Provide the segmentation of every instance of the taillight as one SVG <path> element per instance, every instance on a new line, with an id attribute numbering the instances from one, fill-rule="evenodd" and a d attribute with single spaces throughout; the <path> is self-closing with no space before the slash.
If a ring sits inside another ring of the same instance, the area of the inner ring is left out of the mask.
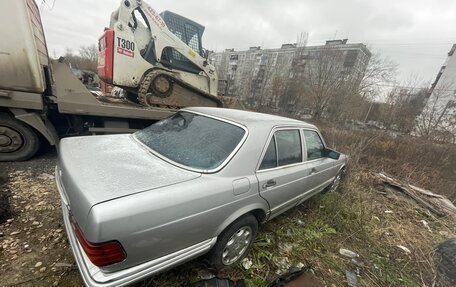
<path id="1" fill-rule="evenodd" d="M 78 225 L 74 222 L 72 222 L 73 228 L 78 239 L 82 247 L 86 254 L 93 264 L 99 267 L 105 266 L 121 262 L 126 259 L 126 254 L 120 243 L 117 241 L 111 241 L 103 243 L 92 243 L 87 240 L 84 236 Z"/>

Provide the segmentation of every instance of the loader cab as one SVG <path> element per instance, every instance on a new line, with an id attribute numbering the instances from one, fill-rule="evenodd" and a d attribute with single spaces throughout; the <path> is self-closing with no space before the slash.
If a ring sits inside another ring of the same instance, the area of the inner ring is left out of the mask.
<path id="1" fill-rule="evenodd" d="M 204 53 L 201 40 L 205 27 L 189 19 L 169 11 L 163 11 L 160 15 L 168 27 L 169 30 L 181 40 L 189 46 L 194 51 L 201 56 L 204 57 Z M 161 60 L 164 65 L 176 69 L 198 74 L 201 70 L 174 49 L 167 47 L 163 52 L 162 59 Z"/>

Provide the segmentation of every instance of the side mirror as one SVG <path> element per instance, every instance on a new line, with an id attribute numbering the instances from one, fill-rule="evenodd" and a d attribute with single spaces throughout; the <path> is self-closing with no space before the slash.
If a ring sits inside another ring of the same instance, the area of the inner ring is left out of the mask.
<path id="1" fill-rule="evenodd" d="M 327 157 L 332 159 L 337 160 L 340 158 L 340 153 L 336 151 L 329 149 L 326 150 L 326 155 Z"/>

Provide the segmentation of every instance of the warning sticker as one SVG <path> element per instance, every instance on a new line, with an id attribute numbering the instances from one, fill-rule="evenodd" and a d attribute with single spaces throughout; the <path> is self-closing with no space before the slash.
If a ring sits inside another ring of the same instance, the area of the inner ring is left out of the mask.
<path id="1" fill-rule="evenodd" d="M 191 49 L 189 49 L 188 53 L 191 57 L 195 57 L 196 56 L 196 52 Z"/>
<path id="2" fill-rule="evenodd" d="M 154 21 L 157 26 L 162 29 L 166 27 L 166 25 L 164 21 L 160 16 L 151 6 L 147 7 L 146 12 L 150 18 Z"/>
<path id="3" fill-rule="evenodd" d="M 118 47 L 117 49 L 117 53 L 125 55 L 130 57 L 134 57 L 134 52 L 129 50 Z"/>

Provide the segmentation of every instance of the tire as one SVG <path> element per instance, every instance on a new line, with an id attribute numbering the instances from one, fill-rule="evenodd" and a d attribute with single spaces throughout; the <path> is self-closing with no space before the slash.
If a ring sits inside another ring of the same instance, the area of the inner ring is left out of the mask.
<path id="1" fill-rule="evenodd" d="M 247 214 L 238 219 L 230 225 L 220 234 L 216 243 L 209 254 L 209 258 L 213 266 L 217 270 L 219 270 L 233 266 L 243 258 L 247 254 L 249 249 L 253 243 L 258 229 L 258 220 L 251 214 Z M 246 243 L 242 243 L 245 239 Z M 230 246 L 227 245 L 231 242 Z M 231 249 L 231 255 L 229 254 Z"/>
<path id="2" fill-rule="evenodd" d="M 11 161 L 24 161 L 34 156 L 40 148 L 40 141 L 38 136 L 32 128 L 21 122 L 9 115 L 4 113 L 0 113 L 0 162 Z"/>
<path id="3" fill-rule="evenodd" d="M 456 283 L 456 237 L 451 239 L 447 240 L 439 245 L 437 249 L 441 256 L 441 260 L 438 266 L 438 270 L 446 276 L 452 283 Z"/>

